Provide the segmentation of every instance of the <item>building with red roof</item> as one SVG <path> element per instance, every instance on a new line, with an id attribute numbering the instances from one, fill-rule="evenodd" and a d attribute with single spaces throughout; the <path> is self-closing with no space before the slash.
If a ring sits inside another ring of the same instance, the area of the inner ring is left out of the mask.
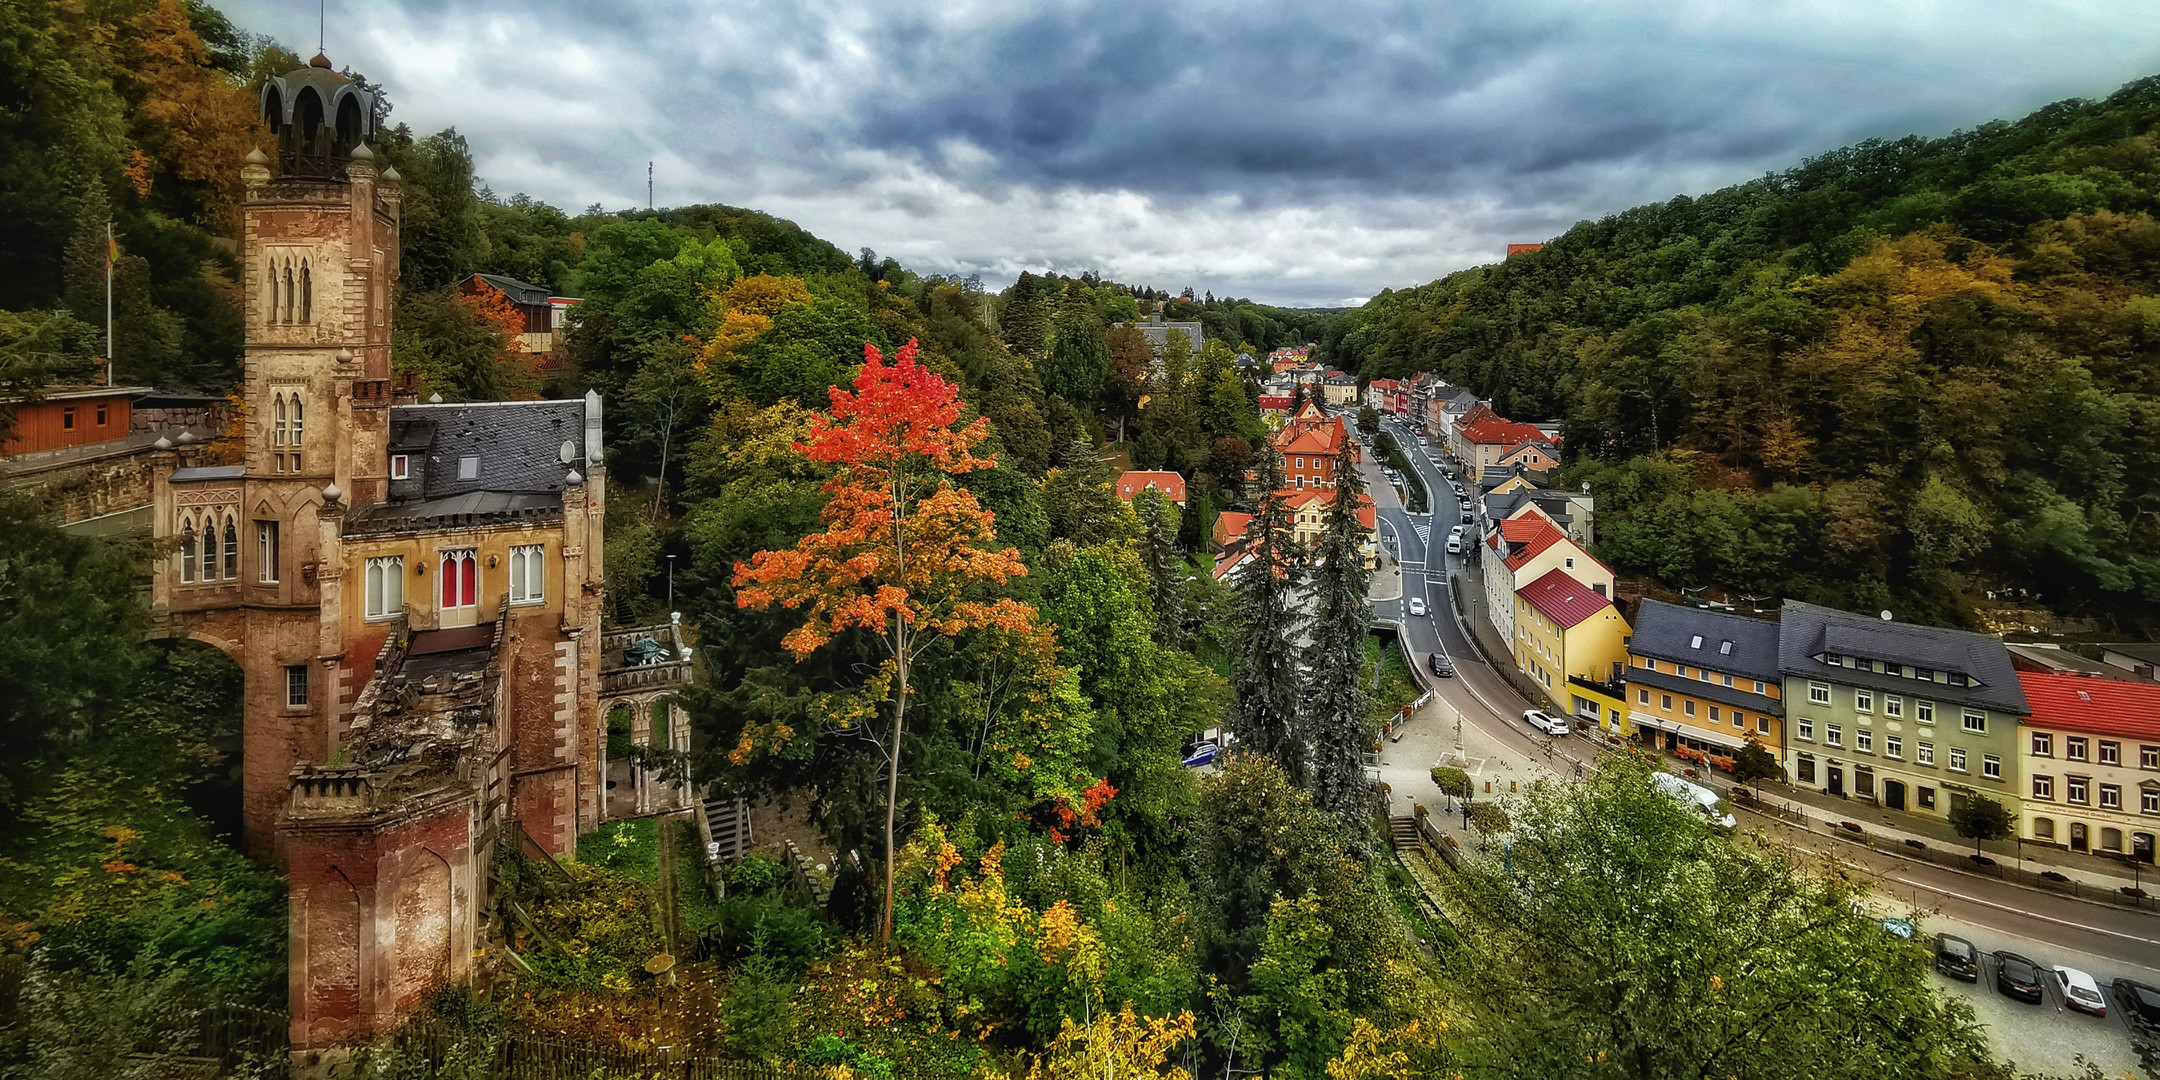
<path id="1" fill-rule="evenodd" d="M 1168 471 L 1134 470 L 1121 474 L 1114 485 L 1120 501 L 1129 502 L 1144 489 L 1160 491 L 1180 507 L 1186 503 L 1186 481 L 1180 474 Z"/>
<path id="2" fill-rule="evenodd" d="M 1391 403 L 1393 396 L 1397 393 L 1398 385 L 1394 379 L 1375 379 L 1367 384 L 1365 404 L 1379 412 L 1386 413 L 1393 411 Z"/>
<path id="3" fill-rule="evenodd" d="M 2017 678 L 2031 712 L 2020 725 L 2019 773 L 2023 781 L 2020 835 L 2026 843 L 2042 843 L 2082 852 L 2154 862 L 2155 836 L 2160 834 L 2160 684 L 2064 672 L 2018 671 Z"/>
<path id="4" fill-rule="evenodd" d="M 1511 642 L 1517 666 L 1545 692 L 1554 707 L 1568 711 L 1567 682 L 1570 676 L 1598 683 L 1610 682 L 1626 665 L 1629 628 L 1604 587 L 1595 589 L 1556 567 L 1519 589 L 1514 599 L 1514 632 Z"/>
<path id="5" fill-rule="evenodd" d="M 1515 639 L 1516 594 L 1528 584 L 1557 569 L 1584 583 L 1589 590 L 1611 598 L 1614 593 L 1615 574 L 1541 510 L 1533 510 L 1489 526 L 1483 542 L 1487 546 L 1480 563 L 1490 619 L 1506 641 Z"/>
<path id="6" fill-rule="evenodd" d="M 1308 403 L 1307 409 L 1275 433 L 1270 442 L 1283 458 L 1287 490 L 1328 490 L 1334 487 L 1334 459 L 1345 445 L 1351 445 L 1354 459 L 1359 455 L 1340 417 L 1326 417 Z"/>

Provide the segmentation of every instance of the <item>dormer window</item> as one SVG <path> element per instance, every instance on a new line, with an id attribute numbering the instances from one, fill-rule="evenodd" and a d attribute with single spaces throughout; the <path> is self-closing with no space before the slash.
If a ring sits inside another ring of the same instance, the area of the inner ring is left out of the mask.
<path id="1" fill-rule="evenodd" d="M 393 480 L 405 480 L 409 478 L 409 460 L 406 454 L 394 454 L 390 456 L 389 467 L 389 477 Z"/>

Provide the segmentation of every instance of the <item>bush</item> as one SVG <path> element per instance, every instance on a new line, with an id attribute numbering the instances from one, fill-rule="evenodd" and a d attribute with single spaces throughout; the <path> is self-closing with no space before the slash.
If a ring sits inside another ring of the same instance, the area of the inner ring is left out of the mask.
<path id="1" fill-rule="evenodd" d="M 757 892 L 771 888 L 780 881 L 785 869 L 778 859 L 765 852 L 753 851 L 744 857 L 728 871 L 727 882 L 731 887 Z"/>

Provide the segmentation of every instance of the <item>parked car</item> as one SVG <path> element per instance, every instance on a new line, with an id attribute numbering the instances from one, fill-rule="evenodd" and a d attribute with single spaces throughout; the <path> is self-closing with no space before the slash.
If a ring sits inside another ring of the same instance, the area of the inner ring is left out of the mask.
<path id="1" fill-rule="evenodd" d="M 1733 815 L 1719 808 L 1719 799 L 1715 791 L 1674 774 L 1660 771 L 1651 776 L 1653 786 L 1716 827 L 1730 829 L 1737 824 Z"/>
<path id="2" fill-rule="evenodd" d="M 2065 1004 L 2070 1008 L 2104 1018 L 2107 1014 L 2107 1004 L 2095 979 L 2089 974 L 2079 969 L 2058 966 L 2052 969 L 2062 989 Z"/>
<path id="3" fill-rule="evenodd" d="M 1880 920 L 1880 924 L 1886 933 L 1903 940 L 1911 940 L 1917 931 L 1916 925 L 1909 920 L 1896 917 L 1888 917 Z"/>
<path id="4" fill-rule="evenodd" d="M 1553 716 L 1538 710 L 1533 709 L 1525 711 L 1524 720 L 1534 728 L 1554 736 L 1563 736 L 1569 734 L 1570 728 L 1566 718 Z"/>
<path id="5" fill-rule="evenodd" d="M 1194 768 L 1203 767 L 1213 763 L 1218 753 L 1218 745 L 1211 741 L 1201 741 L 1189 746 L 1183 760 L 1184 766 Z"/>
<path id="6" fill-rule="evenodd" d="M 2041 1004 L 2044 999 L 2042 987 L 2042 969 L 2036 962 L 2019 954 L 2006 951 L 1998 951 L 1991 954 L 1996 964 L 1996 989 L 2004 995 L 2033 1004 Z"/>
<path id="7" fill-rule="evenodd" d="M 1454 668 L 1449 660 L 1440 654 L 1436 653 L 1430 656 L 1428 663 L 1430 669 L 1435 676 L 1442 677 L 1454 677 L 1456 673 Z"/>
<path id="8" fill-rule="evenodd" d="M 1459 524 L 1451 527 L 1451 535 L 1456 535 L 1458 536 L 1464 533 L 1466 526 Z"/>
<path id="9" fill-rule="evenodd" d="M 1473 521 L 1473 514 L 1467 509 L 1462 512 L 1461 519 L 1462 523 L 1467 525 Z"/>
<path id="10" fill-rule="evenodd" d="M 1428 612 L 1423 597 L 1413 596 L 1408 600 L 1408 609 L 1410 616 L 1423 617 Z"/>
<path id="11" fill-rule="evenodd" d="M 1462 542 L 1459 536 L 1451 536 L 1445 546 L 1446 553 L 1450 555 L 1460 555 L 1462 552 Z"/>
<path id="12" fill-rule="evenodd" d="M 2117 1003 L 2123 1011 L 2125 1021 L 2133 1032 L 2149 1038 L 2160 1038 L 2160 987 L 2120 977 L 2111 984 Z"/>
<path id="13" fill-rule="evenodd" d="M 1946 976 L 1968 982 L 1977 983 L 1979 976 L 1978 954 L 1972 943 L 1960 937 L 1938 933 L 1935 938 L 1934 952 L 1936 969 Z"/>

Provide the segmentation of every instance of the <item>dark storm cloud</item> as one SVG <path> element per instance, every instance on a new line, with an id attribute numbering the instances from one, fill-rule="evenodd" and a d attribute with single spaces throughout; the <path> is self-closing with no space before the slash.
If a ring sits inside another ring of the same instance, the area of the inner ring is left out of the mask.
<path id="1" fill-rule="evenodd" d="M 1493 258 L 1507 241 L 1544 239 L 1582 219 L 1743 180 L 1859 138 L 1948 132 L 2074 94 L 2097 95 L 2160 67 L 2160 13 L 2132 0 L 1820 0 L 1785 6 L 1741 0 L 1487 0 L 1446 3 L 1241 2 L 1162 5 L 884 0 L 796 0 L 606 4 L 494 0 L 349 2 L 332 6 L 330 54 L 389 85 L 401 119 L 426 132 L 454 124 L 472 140 L 482 174 L 497 192 L 525 191 L 566 206 L 643 204 L 646 160 L 655 160 L 659 203 L 718 201 L 775 211 L 846 247 L 869 245 L 926 270 L 1100 269 L 1114 277 L 1292 302 L 1337 302 Z M 313 42 L 314 4 L 230 0 L 239 21 L 303 46 Z"/>

